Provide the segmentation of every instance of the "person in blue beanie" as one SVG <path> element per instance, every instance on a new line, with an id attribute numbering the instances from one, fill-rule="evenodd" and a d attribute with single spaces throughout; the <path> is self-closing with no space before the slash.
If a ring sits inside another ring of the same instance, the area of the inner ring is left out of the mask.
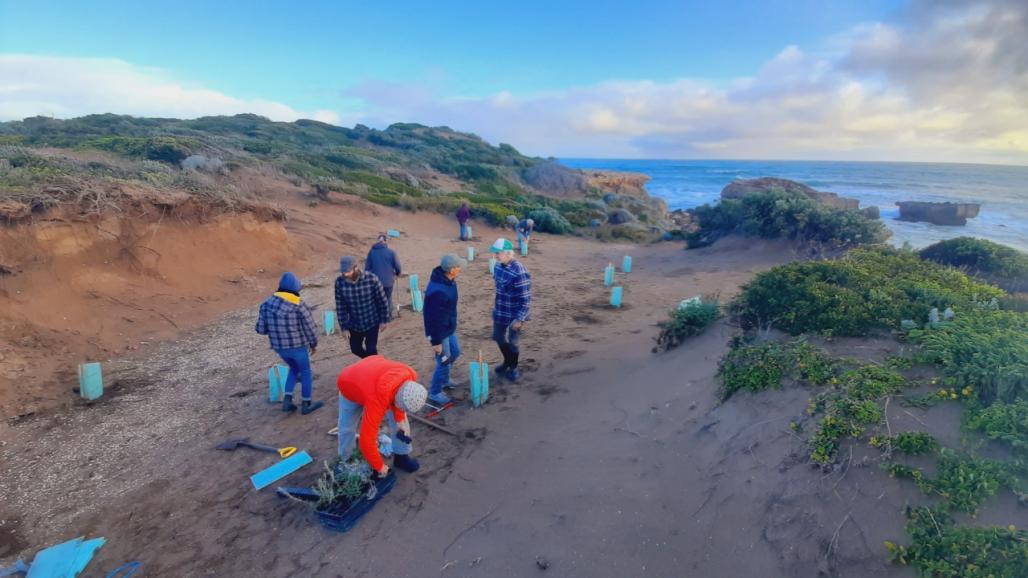
<path id="1" fill-rule="evenodd" d="M 436 367 L 432 377 L 428 399 L 437 404 L 444 405 L 451 401 L 442 389 L 453 387 L 450 381 L 450 367 L 460 355 L 460 346 L 456 335 L 458 291 L 456 280 L 462 269 L 467 266 L 467 261 L 453 254 L 448 254 L 442 258 L 440 266 L 433 270 L 425 292 L 424 315 L 425 334 L 429 340 L 435 354 Z"/>
<path id="2" fill-rule="evenodd" d="M 318 343 L 315 325 L 310 308 L 300 298 L 301 283 L 293 272 L 286 272 L 281 277 L 277 291 L 261 304 L 255 329 L 257 333 L 268 336 L 271 347 L 289 367 L 283 400 L 282 411 L 293 412 L 298 408 L 293 401 L 296 382 L 301 382 L 301 413 L 306 415 L 322 407 L 323 401 L 312 402 L 312 374 L 310 357 L 315 353 Z"/>
<path id="3" fill-rule="evenodd" d="M 396 252 L 388 246 L 388 235 L 380 234 L 366 257 L 364 270 L 373 273 L 379 280 L 385 293 L 391 317 L 394 311 L 392 298 L 394 285 L 396 277 L 402 275 L 402 269 Z"/>

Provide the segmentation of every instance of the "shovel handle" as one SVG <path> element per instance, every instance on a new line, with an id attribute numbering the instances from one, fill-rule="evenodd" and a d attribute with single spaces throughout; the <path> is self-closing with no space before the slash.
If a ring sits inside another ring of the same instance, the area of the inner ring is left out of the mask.
<path id="1" fill-rule="evenodd" d="M 298 448 L 290 446 L 288 447 L 284 447 L 277 450 L 278 454 L 283 458 L 287 458 L 296 453 L 297 449 Z"/>

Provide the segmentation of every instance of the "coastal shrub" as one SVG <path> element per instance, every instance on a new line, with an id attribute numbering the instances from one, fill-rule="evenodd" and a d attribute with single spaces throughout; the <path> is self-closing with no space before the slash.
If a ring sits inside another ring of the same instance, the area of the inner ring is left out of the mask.
<path id="1" fill-rule="evenodd" d="M 1028 399 L 1019 399 L 1011 403 L 995 402 L 989 406 L 972 408 L 964 413 L 964 428 L 981 432 L 991 439 L 999 441 L 1009 446 L 1017 453 L 1028 456 Z"/>
<path id="2" fill-rule="evenodd" d="M 942 324 L 935 328 L 911 330 L 908 338 L 919 347 L 919 357 L 924 361 L 940 365 L 943 370 L 946 384 L 958 388 L 971 387 L 984 405 L 996 400 L 1011 402 L 1020 397 L 1028 399 L 1028 313 L 977 308 L 959 314 L 950 322 Z"/>
<path id="3" fill-rule="evenodd" d="M 931 454 L 938 450 L 939 444 L 932 435 L 926 432 L 904 432 L 893 436 L 872 436 L 870 440 L 871 445 L 888 453 L 896 452 L 908 455 L 916 455 Z"/>
<path id="4" fill-rule="evenodd" d="M 745 328 L 777 328 L 795 335 L 806 332 L 820 332 L 828 335 L 855 336 L 865 335 L 876 329 L 898 328 L 903 319 L 926 320 L 930 309 L 951 307 L 958 312 L 970 310 L 977 301 L 1002 296 L 1003 290 L 975 281 L 959 271 L 921 260 L 912 252 L 885 247 L 867 247 L 852 250 L 840 259 L 786 264 L 760 273 L 744 288 L 733 305 L 733 310 Z"/>
<path id="5" fill-rule="evenodd" d="M 80 148 L 90 148 L 108 151 L 130 157 L 143 158 L 176 165 L 189 156 L 199 148 L 196 143 L 188 139 L 170 136 L 138 137 L 114 136 L 106 136 L 88 140 L 81 143 Z"/>
<path id="6" fill-rule="evenodd" d="M 569 221 L 560 214 L 556 209 L 547 207 L 529 211 L 526 216 L 535 222 L 535 226 L 539 231 L 556 234 L 567 234 L 572 232 L 573 228 Z"/>
<path id="7" fill-rule="evenodd" d="M 829 383 L 833 379 L 838 370 L 834 361 L 822 351 L 804 341 L 800 340 L 785 343 L 771 342 L 756 344 L 748 344 L 738 339 L 733 342 L 732 347 L 719 363 L 719 377 L 721 381 L 721 396 L 723 401 L 736 392 L 742 390 L 753 392 L 780 388 L 784 377 L 790 377 L 814 385 Z"/>
<path id="8" fill-rule="evenodd" d="M 1007 246 L 986 240 L 969 237 L 958 237 L 933 244 L 919 251 L 920 258 L 962 269 L 972 275 L 980 276 L 994 281 L 1012 291 L 1028 288 L 1028 254 Z"/>
<path id="9" fill-rule="evenodd" d="M 751 194 L 739 199 L 725 199 L 714 205 L 704 205 L 689 211 L 697 227 L 687 236 L 688 249 L 709 245 L 721 237 L 733 233 L 770 238 L 785 238 L 824 245 L 831 248 L 843 248 L 884 242 L 891 233 L 879 219 L 872 219 L 859 211 L 825 207 L 802 193 L 777 190 Z"/>
<path id="10" fill-rule="evenodd" d="M 891 542 L 885 543 L 891 562 L 917 568 L 921 576 L 936 578 L 1016 578 L 1024 576 L 1028 563 L 1028 532 L 1013 526 L 989 526 L 983 527 L 959 525 L 946 512 L 928 507 L 908 507 L 906 511 L 906 530 L 913 542 L 908 546 L 897 545 Z"/>
<path id="11" fill-rule="evenodd" d="M 720 315 L 720 301 L 715 297 L 703 297 L 698 301 L 677 307 L 670 312 L 668 320 L 657 323 L 661 330 L 657 338 L 657 349 L 668 350 L 678 346 L 688 338 L 701 333 L 715 321 Z"/>

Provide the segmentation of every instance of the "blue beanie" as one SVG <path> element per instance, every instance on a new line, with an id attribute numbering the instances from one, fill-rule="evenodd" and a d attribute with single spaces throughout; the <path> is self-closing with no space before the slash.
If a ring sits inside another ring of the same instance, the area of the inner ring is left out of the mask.
<path id="1" fill-rule="evenodd" d="M 278 290 L 299 294 L 301 287 L 301 283 L 297 276 L 291 272 L 286 272 L 281 277 Z"/>

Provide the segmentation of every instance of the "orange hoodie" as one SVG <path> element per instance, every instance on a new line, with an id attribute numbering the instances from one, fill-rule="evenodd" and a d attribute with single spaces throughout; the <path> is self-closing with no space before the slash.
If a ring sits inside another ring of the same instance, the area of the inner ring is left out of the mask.
<path id="1" fill-rule="evenodd" d="M 399 423 L 406 419 L 405 413 L 395 405 L 395 395 L 405 381 L 416 381 L 417 377 L 416 372 L 410 367 L 400 362 L 389 360 L 380 355 L 373 355 L 363 359 L 343 369 L 337 380 L 337 386 L 342 396 L 364 408 L 360 430 L 359 448 L 373 470 L 378 471 L 385 465 L 378 448 L 377 441 L 379 428 L 387 410 L 392 410 L 394 418 Z"/>

